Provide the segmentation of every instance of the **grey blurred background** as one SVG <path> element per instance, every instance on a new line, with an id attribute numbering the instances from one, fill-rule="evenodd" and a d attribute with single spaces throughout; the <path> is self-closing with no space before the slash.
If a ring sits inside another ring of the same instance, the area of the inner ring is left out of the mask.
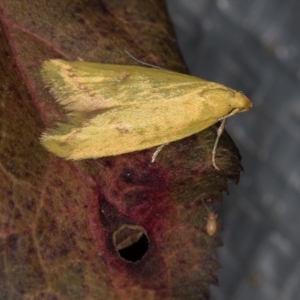
<path id="1" fill-rule="evenodd" d="M 245 171 L 242 175 L 238 186 L 230 185 L 230 195 L 225 197 L 222 209 L 219 213 L 224 225 L 223 234 L 224 246 L 216 251 L 223 267 L 219 272 L 219 287 L 211 287 L 213 300 L 300 300 L 300 294 L 300 144 L 300 0 L 168 0 L 167 2 L 184 58 L 192 74 L 225 84 L 244 93 L 252 100 L 254 107 L 251 111 L 232 118 L 228 121 L 227 129 L 240 150 Z"/>

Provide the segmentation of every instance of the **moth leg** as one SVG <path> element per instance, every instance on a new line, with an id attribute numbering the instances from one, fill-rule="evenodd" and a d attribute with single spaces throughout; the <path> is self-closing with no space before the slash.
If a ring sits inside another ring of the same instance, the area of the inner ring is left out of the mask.
<path id="1" fill-rule="evenodd" d="M 223 119 L 220 126 L 217 131 L 217 135 L 214 146 L 212 152 L 212 163 L 215 169 L 220 170 L 216 164 L 215 158 L 216 154 L 216 150 L 217 150 L 218 143 L 223 132 L 224 132 L 226 122 L 227 118 Z"/>
<path id="2" fill-rule="evenodd" d="M 167 143 L 163 144 L 158 147 L 157 148 L 153 154 L 152 156 L 151 163 L 154 163 L 158 155 L 165 146 L 169 144 L 170 143 Z"/>

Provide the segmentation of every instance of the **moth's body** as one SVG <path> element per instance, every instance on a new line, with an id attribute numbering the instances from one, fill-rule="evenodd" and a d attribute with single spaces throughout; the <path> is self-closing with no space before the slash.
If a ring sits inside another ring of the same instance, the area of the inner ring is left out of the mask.
<path id="1" fill-rule="evenodd" d="M 121 154 L 149 148 L 181 139 L 201 131 L 207 128 L 223 118 L 247 110 L 251 107 L 251 102 L 242 94 L 219 84 L 210 82 L 191 76 L 173 72 L 144 67 L 93 63 L 78 61 L 51 60 L 44 62 L 42 72 L 43 78 L 58 102 L 65 107 L 68 113 L 68 124 L 60 123 L 56 129 L 48 130 L 42 137 L 42 144 L 50 151 L 61 157 L 72 159 L 96 158 Z"/>

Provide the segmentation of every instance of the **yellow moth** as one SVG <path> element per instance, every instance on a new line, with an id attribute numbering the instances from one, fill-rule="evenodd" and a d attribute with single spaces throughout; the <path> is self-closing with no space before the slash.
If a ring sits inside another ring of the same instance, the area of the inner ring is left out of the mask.
<path id="1" fill-rule="evenodd" d="M 43 80 L 56 100 L 65 108 L 68 118 L 67 122 L 57 124 L 56 128 L 47 130 L 41 137 L 41 143 L 46 149 L 60 157 L 76 160 L 112 156 L 162 145 L 190 136 L 205 129 L 219 121 L 240 112 L 246 111 L 251 108 L 252 104 L 244 95 L 222 85 L 191 76 L 170 71 L 140 66 L 107 64 L 79 61 L 68 61 L 56 59 L 43 62 L 42 73 Z M 156 152 L 152 160 L 157 156 Z M 215 144 L 213 158 L 215 153 Z"/>

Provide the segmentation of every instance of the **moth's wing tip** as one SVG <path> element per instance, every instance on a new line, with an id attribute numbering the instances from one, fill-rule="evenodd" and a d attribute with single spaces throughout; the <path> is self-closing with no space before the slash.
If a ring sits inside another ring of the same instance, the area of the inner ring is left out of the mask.
<path id="1" fill-rule="evenodd" d="M 43 133 L 42 134 L 39 139 L 42 146 L 48 151 L 56 155 L 65 159 L 71 159 L 72 153 L 72 145 L 69 144 L 61 133 L 62 133 L 60 126 L 57 128 L 47 130 Z"/>

